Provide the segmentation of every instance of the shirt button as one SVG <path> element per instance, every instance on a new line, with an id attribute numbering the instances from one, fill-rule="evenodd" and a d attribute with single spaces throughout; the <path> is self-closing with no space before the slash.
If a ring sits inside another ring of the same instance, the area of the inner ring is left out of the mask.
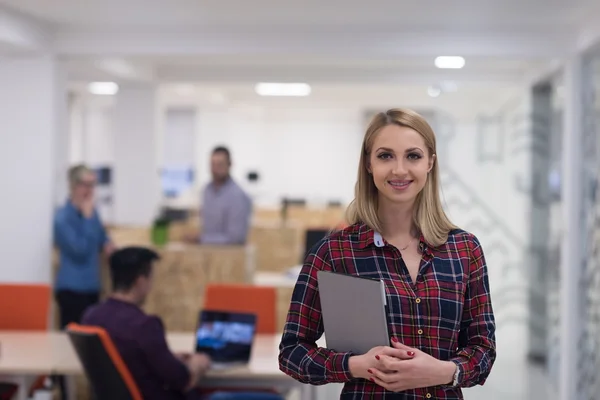
<path id="1" fill-rule="evenodd" d="M 433 396 L 429 393 L 427 393 L 426 395 L 426 399 L 427 397 L 428 399 L 432 397 Z"/>
<path id="2" fill-rule="evenodd" d="M 415 301 L 417 304 L 421 302 L 421 299 L 419 298 L 418 297 Z"/>
<path id="3" fill-rule="evenodd" d="M 419 335 L 422 335 L 423 334 L 423 330 L 421 329 L 420 329 L 417 331 Z"/>

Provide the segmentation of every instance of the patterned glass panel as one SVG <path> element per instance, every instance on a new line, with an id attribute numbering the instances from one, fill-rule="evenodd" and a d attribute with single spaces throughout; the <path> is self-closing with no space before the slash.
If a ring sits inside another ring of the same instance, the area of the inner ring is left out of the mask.
<path id="1" fill-rule="evenodd" d="M 595 400 L 600 399 L 600 359 L 599 355 L 600 347 L 600 196 L 598 183 L 600 176 L 600 129 L 599 117 L 600 101 L 600 53 L 586 58 L 583 64 L 582 87 L 582 125 L 583 143 L 582 200 L 582 226 L 584 230 L 583 251 L 583 269 L 580 282 L 581 304 L 582 332 L 579 345 L 578 372 L 579 381 L 578 386 L 580 392 L 578 398 L 585 400 Z"/>
<path id="2" fill-rule="evenodd" d="M 547 264 L 544 269 L 546 276 L 546 321 L 547 330 L 546 337 L 548 374 L 553 382 L 558 382 L 559 376 L 560 350 L 560 251 L 562 243 L 562 214 L 561 181 L 562 153 L 561 149 L 563 137 L 564 88 L 563 76 L 561 72 L 552 81 L 552 99 L 550 133 L 550 154 L 548 168 L 548 199 L 549 217 L 547 251 Z"/>

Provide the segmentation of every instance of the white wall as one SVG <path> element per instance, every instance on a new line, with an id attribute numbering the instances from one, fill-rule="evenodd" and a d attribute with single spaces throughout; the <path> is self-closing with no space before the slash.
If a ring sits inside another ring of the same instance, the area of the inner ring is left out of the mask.
<path id="1" fill-rule="evenodd" d="M 84 162 L 93 167 L 114 163 L 114 142 L 113 115 L 115 100 L 112 96 L 104 96 L 84 95 L 77 93 L 72 96 L 73 100 L 70 105 L 69 120 L 69 164 L 75 164 Z"/>
<path id="2" fill-rule="evenodd" d="M 154 86 L 137 85 L 128 87 L 121 87 L 117 96 L 114 109 L 114 147 L 113 198 L 114 224 L 140 226 L 148 226 L 157 215 L 160 201 L 160 188 L 159 171 L 157 159 L 156 102 L 156 95 Z M 93 138 L 99 139 L 104 136 L 94 133 Z"/>
<path id="3" fill-rule="evenodd" d="M 55 184 L 58 178 L 64 171 L 67 142 L 61 134 L 65 132 L 62 116 L 66 116 L 66 92 L 64 88 L 64 76 L 57 61 L 49 56 L 26 58 L 1 58 L 0 63 L 0 131 L 0 184 L 2 188 L 2 197 L 0 201 L 0 220 L 2 224 L 0 239 L 3 260 L 0 269 L 0 282 L 50 282 L 53 210 L 56 200 L 64 195 L 64 186 Z"/>

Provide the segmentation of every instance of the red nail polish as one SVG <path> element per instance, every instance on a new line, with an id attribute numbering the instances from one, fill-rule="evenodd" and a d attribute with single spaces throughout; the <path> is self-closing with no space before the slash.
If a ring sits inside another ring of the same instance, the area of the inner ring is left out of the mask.
<path id="1" fill-rule="evenodd" d="M 369 369 L 366 371 L 370 374 L 372 374 L 372 370 L 370 369 Z"/>
<path id="2" fill-rule="evenodd" d="M 374 357 L 378 360 L 380 360 L 380 359 L 379 355 L 377 355 Z"/>
<path id="3" fill-rule="evenodd" d="M 416 354 L 412 351 L 407 351 L 407 354 L 412 357 L 413 356 Z"/>
<path id="4" fill-rule="evenodd" d="M 397 338 L 393 337 L 392 338 L 391 340 L 394 342 L 398 342 Z"/>
<path id="5" fill-rule="evenodd" d="M 370 380 L 374 382 L 374 378 L 370 378 Z"/>

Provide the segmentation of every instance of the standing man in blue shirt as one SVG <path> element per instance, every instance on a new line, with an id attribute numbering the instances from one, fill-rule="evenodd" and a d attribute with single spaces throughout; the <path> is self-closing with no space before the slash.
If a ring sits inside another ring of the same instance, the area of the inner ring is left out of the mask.
<path id="1" fill-rule="evenodd" d="M 251 199 L 235 181 L 230 177 L 231 159 L 230 151 L 226 147 L 220 146 L 214 149 L 211 156 L 211 167 L 212 181 L 204 188 L 202 210 L 202 232 L 200 238 L 200 244 L 225 245 L 242 245 L 246 243 L 252 210 Z"/>
<path id="2" fill-rule="evenodd" d="M 100 255 L 103 251 L 108 256 L 114 251 L 113 245 L 107 235 L 94 205 L 94 191 L 96 180 L 94 172 L 85 165 L 78 165 L 71 168 L 68 173 L 70 188 L 70 195 L 65 205 L 56 212 L 54 223 L 54 242 L 60 253 L 60 262 L 55 284 L 55 292 L 60 314 L 60 322 L 61 328 L 72 322 L 80 323 L 81 318 L 86 308 L 98 302 L 101 290 Z"/>

